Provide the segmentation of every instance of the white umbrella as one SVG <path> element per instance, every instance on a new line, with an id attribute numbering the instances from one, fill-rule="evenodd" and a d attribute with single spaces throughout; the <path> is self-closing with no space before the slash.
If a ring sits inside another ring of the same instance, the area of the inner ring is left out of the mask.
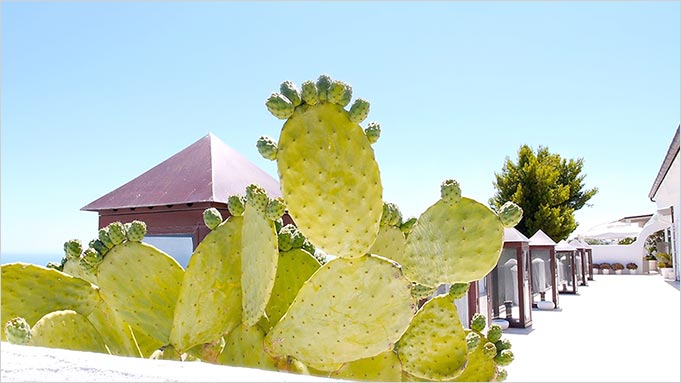
<path id="1" fill-rule="evenodd" d="M 629 237 L 638 237 L 642 229 L 638 224 L 627 223 L 619 221 L 610 222 L 598 225 L 591 228 L 584 234 L 583 238 L 596 239 L 613 239 L 617 240 Z"/>

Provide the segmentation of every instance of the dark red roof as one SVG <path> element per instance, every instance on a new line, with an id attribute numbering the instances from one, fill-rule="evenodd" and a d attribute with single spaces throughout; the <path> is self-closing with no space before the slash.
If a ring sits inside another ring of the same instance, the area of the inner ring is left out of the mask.
<path id="1" fill-rule="evenodd" d="M 201 139 L 134 179 L 85 206 L 80 210 L 93 211 L 126 208 L 170 205 L 203 202 L 219 202 L 226 203 L 229 196 L 235 194 L 244 195 L 246 186 L 252 183 L 262 186 L 272 198 L 281 195 L 278 181 L 227 145 L 213 134 L 209 133 Z"/>

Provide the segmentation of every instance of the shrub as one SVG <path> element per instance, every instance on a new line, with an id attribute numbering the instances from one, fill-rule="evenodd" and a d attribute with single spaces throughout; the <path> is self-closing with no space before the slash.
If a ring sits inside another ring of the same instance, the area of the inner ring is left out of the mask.
<path id="1" fill-rule="evenodd" d="M 610 263 L 601 263 L 600 265 L 600 269 L 605 270 L 610 270 L 612 269 L 612 265 L 611 267 Z"/>
<path id="2" fill-rule="evenodd" d="M 635 263 L 631 262 L 626 265 L 626 267 L 627 269 L 632 270 L 636 270 L 638 267 L 639 266 Z"/>
<path id="3" fill-rule="evenodd" d="M 624 269 L 624 265 L 620 263 L 614 263 L 612 266 L 613 269 L 616 270 L 622 270 Z"/>

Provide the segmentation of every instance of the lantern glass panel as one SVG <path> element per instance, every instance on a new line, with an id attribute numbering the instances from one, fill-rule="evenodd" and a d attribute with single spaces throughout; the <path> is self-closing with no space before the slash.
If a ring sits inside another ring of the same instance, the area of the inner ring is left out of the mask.
<path id="1" fill-rule="evenodd" d="M 573 280 L 573 275 L 574 271 L 572 266 L 572 262 L 573 254 L 568 252 L 556 252 L 558 275 L 558 285 L 559 291 L 574 291 Z"/>
<path id="2" fill-rule="evenodd" d="M 582 269 L 583 271 L 582 264 L 582 254 L 584 253 L 579 252 L 575 258 L 576 276 L 577 282 L 581 284 L 582 282 L 583 284 L 583 276 Z"/>
<path id="3" fill-rule="evenodd" d="M 550 300 L 553 293 L 554 285 L 553 274 L 551 268 L 550 250 L 546 249 L 531 250 L 532 260 L 532 287 L 535 303 L 541 300 L 541 295 L 543 292 L 545 297 L 549 298 L 544 300 Z"/>
<path id="4" fill-rule="evenodd" d="M 504 248 L 501 255 L 495 270 L 497 278 L 497 282 L 493 294 L 492 300 L 493 305 L 494 317 L 505 319 L 515 318 L 519 318 L 519 299 L 517 250 L 516 248 Z"/>

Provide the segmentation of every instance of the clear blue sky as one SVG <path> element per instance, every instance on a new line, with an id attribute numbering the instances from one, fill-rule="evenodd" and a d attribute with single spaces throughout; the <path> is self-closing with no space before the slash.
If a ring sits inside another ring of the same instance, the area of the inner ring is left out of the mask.
<path id="1" fill-rule="evenodd" d="M 647 197 L 680 118 L 680 49 L 679 2 L 267 2 L 24 3 L 2 2 L 1 252 L 5 253 L 61 253 L 64 240 L 77 237 L 86 243 L 96 236 L 97 213 L 79 211 L 81 207 L 135 177 L 211 132 L 276 178 L 276 165 L 259 157 L 254 143 L 263 133 L 277 138 L 282 124 L 264 108 L 264 101 L 285 79 L 300 83 L 324 73 L 353 85 L 354 95 L 371 101 L 370 119 L 382 123 L 382 137 L 374 146 L 384 185 L 384 199 L 398 204 L 406 216 L 417 216 L 438 198 L 440 181 L 453 177 L 461 183 L 463 194 L 485 203 L 494 193 L 494 173 L 500 171 L 506 157 L 514 158 L 520 145 L 545 146 L 567 158 L 584 158 L 587 186 L 601 189 L 590 206 L 577 213 L 580 230 L 624 216 L 651 213 L 655 206 Z"/>

